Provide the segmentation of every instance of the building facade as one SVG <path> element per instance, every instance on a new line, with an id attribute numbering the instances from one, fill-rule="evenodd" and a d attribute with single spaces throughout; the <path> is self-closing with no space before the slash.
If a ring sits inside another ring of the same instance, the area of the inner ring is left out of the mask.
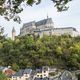
<path id="1" fill-rule="evenodd" d="M 78 36 L 78 32 L 75 28 L 71 27 L 66 27 L 64 28 L 54 28 L 53 31 L 53 35 L 61 36 L 62 35 L 72 35 L 70 36 L 74 37 Z"/>
<path id="2" fill-rule="evenodd" d="M 20 30 L 20 36 L 29 35 L 31 34 L 34 35 L 32 34 L 41 36 L 44 34 L 45 34 L 49 35 L 54 27 L 53 24 L 54 26 L 52 19 L 50 18 L 49 18 L 36 22 L 35 21 L 24 24 L 23 25 L 23 26 Z"/>
<path id="3" fill-rule="evenodd" d="M 32 71 L 32 69 L 23 69 L 19 70 L 16 74 L 12 75 L 12 76 L 11 80 L 30 80 L 30 76 Z"/>
<path id="4" fill-rule="evenodd" d="M 37 22 L 33 21 L 28 23 L 23 24 L 23 26 L 20 30 L 20 36 L 31 35 L 35 35 L 41 37 L 43 37 L 43 35 L 49 35 L 47 36 L 54 35 L 60 36 L 65 34 L 70 35 L 73 37 L 75 37 L 79 34 L 78 33 L 76 29 L 72 27 L 58 28 L 54 28 L 54 24 L 51 18 L 46 18 L 48 19 L 41 20 Z"/>

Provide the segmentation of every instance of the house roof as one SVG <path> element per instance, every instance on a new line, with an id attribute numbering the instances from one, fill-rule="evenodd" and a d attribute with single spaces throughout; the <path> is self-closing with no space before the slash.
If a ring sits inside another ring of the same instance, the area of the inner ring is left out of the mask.
<path id="1" fill-rule="evenodd" d="M 6 67 L 0 66 L 0 71 L 4 70 Z"/>
<path id="2" fill-rule="evenodd" d="M 37 73 L 35 72 L 37 71 L 33 70 L 32 69 L 31 76 L 33 76 Z"/>
<path id="3" fill-rule="evenodd" d="M 63 71 L 59 78 L 61 78 L 61 80 L 68 80 L 72 79 L 72 75 L 71 72 L 70 72 L 66 70 L 64 71 Z"/>
<path id="4" fill-rule="evenodd" d="M 42 73 L 42 68 L 38 69 L 36 69 L 36 73 Z"/>
<path id="5" fill-rule="evenodd" d="M 24 72 L 24 74 L 30 74 L 32 71 L 32 69 L 25 69 Z"/>
<path id="6" fill-rule="evenodd" d="M 33 80 L 52 80 L 54 79 L 50 78 L 44 77 L 46 78 L 36 78 Z"/>
<path id="7" fill-rule="evenodd" d="M 7 70 L 6 69 L 4 73 L 8 76 L 11 76 L 15 74 L 16 72 L 14 70 L 10 69 Z"/>
<path id="8" fill-rule="evenodd" d="M 24 70 L 22 69 L 20 70 L 15 74 L 12 76 L 23 76 Z"/>
<path id="9" fill-rule="evenodd" d="M 15 74 L 12 76 L 23 76 L 23 74 L 31 74 L 32 70 L 33 69 L 22 69 L 20 70 Z"/>

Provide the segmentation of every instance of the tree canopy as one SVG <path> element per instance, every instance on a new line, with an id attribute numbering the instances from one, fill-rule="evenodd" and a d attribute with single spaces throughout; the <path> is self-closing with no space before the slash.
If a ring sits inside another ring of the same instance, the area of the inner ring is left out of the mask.
<path id="1" fill-rule="evenodd" d="M 8 80 L 6 75 L 1 72 L 0 73 L 0 80 Z"/>
<path id="2" fill-rule="evenodd" d="M 15 70 L 18 70 L 22 68 L 35 68 L 45 66 L 55 66 L 57 67 L 66 69 L 71 70 L 80 69 L 80 37 L 74 37 L 74 38 L 68 35 L 56 36 L 46 36 L 46 35 L 42 38 L 36 38 L 29 36 L 17 37 L 14 42 L 11 39 L 7 38 L 7 39 L 3 37 L 0 37 L 0 65 L 3 66 L 13 66 L 11 67 Z"/>
<path id="3" fill-rule="evenodd" d="M 39 4 L 40 4 L 42 0 L 0 0 L 0 15 L 3 15 L 5 19 L 9 20 L 12 19 L 15 21 L 18 21 L 20 24 L 20 20 L 21 21 L 19 16 L 17 16 L 17 14 L 22 12 L 23 10 L 23 6 L 22 8 L 21 4 L 24 3 L 28 6 L 28 5 L 31 6 L 34 4 L 38 5 Z M 57 10 L 61 12 L 62 11 L 64 11 L 68 9 L 68 7 L 66 6 L 68 2 L 73 1 L 71 0 L 52 0 L 50 1 L 54 3 L 56 8 L 57 8 Z"/>

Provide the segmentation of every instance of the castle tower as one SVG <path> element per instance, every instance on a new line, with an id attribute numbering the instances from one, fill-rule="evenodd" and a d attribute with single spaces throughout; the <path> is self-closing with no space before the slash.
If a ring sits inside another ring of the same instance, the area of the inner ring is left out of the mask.
<path id="1" fill-rule="evenodd" d="M 12 33 L 12 40 L 15 40 L 16 32 L 15 28 L 13 26 Z"/>
<path id="2" fill-rule="evenodd" d="M 47 13 L 47 15 L 47 20 L 49 17 Z"/>

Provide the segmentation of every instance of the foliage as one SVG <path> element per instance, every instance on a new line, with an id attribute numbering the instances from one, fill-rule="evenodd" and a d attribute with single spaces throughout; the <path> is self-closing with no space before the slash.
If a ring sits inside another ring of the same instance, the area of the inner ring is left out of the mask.
<path id="1" fill-rule="evenodd" d="M 80 69 L 80 37 L 74 37 L 74 38 L 70 36 L 66 35 L 58 36 L 45 36 L 45 34 L 43 38 L 35 38 L 30 36 L 26 36 L 18 37 L 13 42 L 11 39 L 7 39 L 3 37 L 1 37 L 0 42 L 0 65 L 5 66 L 13 66 L 11 67 L 15 70 L 21 69 L 19 68 L 24 68 L 28 67 L 33 68 L 44 66 L 55 66 L 61 68 L 70 69 L 68 70 Z"/>
<path id="2" fill-rule="evenodd" d="M 80 80 L 80 73 L 78 76 L 78 80 Z"/>
<path id="3" fill-rule="evenodd" d="M 16 21 L 20 23 L 21 22 L 20 18 L 17 14 L 22 12 L 23 11 L 23 7 L 22 4 L 24 3 L 26 5 L 32 6 L 35 2 L 36 5 L 40 3 L 42 0 L 0 0 L 0 15 L 4 15 L 4 18 L 8 20 L 9 22 L 10 19 L 14 19 L 12 20 Z M 68 2 L 73 1 L 71 0 L 51 0 L 55 5 L 55 6 L 59 12 L 64 11 L 68 9 L 68 7 L 66 6 Z"/>
<path id="4" fill-rule="evenodd" d="M 0 73 L 0 80 L 8 80 L 7 76 L 4 76 L 6 75 L 1 72 Z"/>

